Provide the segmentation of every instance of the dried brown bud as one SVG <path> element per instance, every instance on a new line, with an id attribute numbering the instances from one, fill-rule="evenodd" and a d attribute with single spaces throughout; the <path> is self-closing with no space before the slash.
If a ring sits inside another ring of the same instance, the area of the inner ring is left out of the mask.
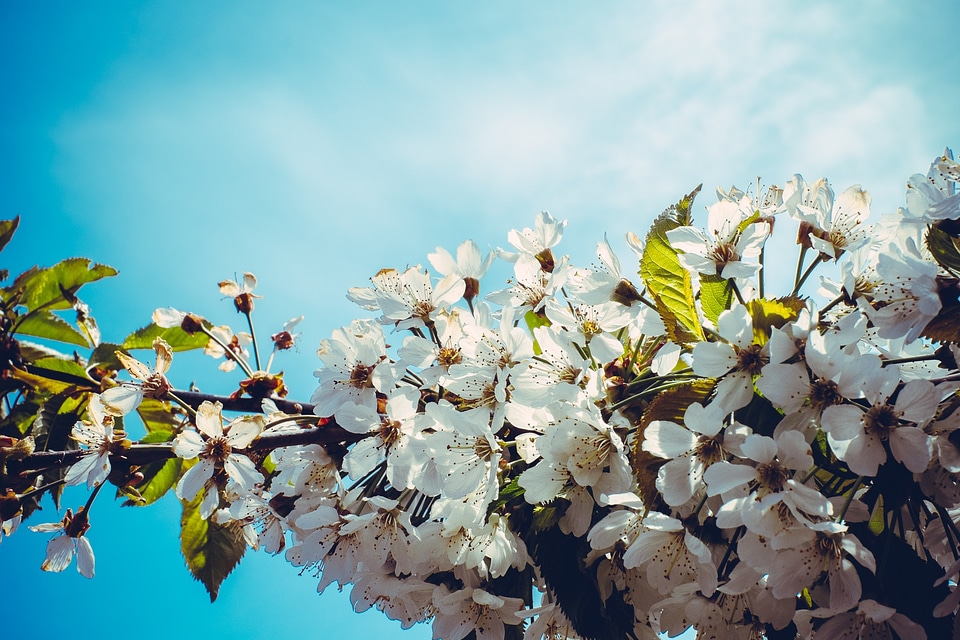
<path id="1" fill-rule="evenodd" d="M 271 339 L 274 343 L 276 350 L 286 350 L 292 348 L 295 342 L 294 338 L 290 332 L 285 330 L 271 336 Z"/>
<path id="2" fill-rule="evenodd" d="M 252 312 L 254 308 L 254 295 L 249 292 L 242 292 L 234 298 L 234 305 L 238 312 L 248 314 Z"/>
<path id="3" fill-rule="evenodd" d="M 198 316 L 188 313 L 184 317 L 181 323 L 181 327 L 186 333 L 191 334 L 202 331 L 203 327 L 203 320 Z"/>

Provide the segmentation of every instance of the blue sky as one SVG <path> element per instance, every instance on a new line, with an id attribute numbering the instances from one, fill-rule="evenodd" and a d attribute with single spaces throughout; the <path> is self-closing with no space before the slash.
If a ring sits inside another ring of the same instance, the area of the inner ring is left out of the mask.
<path id="1" fill-rule="evenodd" d="M 626 262 L 625 232 L 644 233 L 655 214 L 702 181 L 707 205 L 716 186 L 782 183 L 797 171 L 809 179 L 827 175 L 839 189 L 858 182 L 872 194 L 875 213 L 896 210 L 908 175 L 922 170 L 943 147 L 960 143 L 960 85 L 950 58 L 960 11 L 942 3 L 609 2 L 449 3 L 185 2 L 0 3 L 0 218 L 22 215 L 21 230 L 2 258 L 11 273 L 78 254 L 114 266 L 122 275 L 84 290 L 106 338 L 115 340 L 147 322 L 154 307 L 176 305 L 241 329 L 238 317 L 216 291 L 216 282 L 252 270 L 260 279 L 257 324 L 265 337 L 294 315 L 304 315 L 300 348 L 281 362 L 293 397 L 307 399 L 314 388 L 315 348 L 321 338 L 360 313 L 343 295 L 382 268 L 425 263 L 427 252 L 472 238 L 482 247 L 504 246 L 509 228 L 529 226 L 540 209 L 570 221 L 562 248 L 585 264 L 605 231 Z M 214 606 L 185 572 L 178 554 L 175 499 L 140 512 L 122 511 L 101 496 L 89 536 L 99 557 L 96 580 L 39 572 L 46 536 L 23 530 L 0 545 L 0 574 L 16 586 L 22 633 L 38 638 L 56 637 L 85 623 L 106 639 L 133 628 L 140 638 L 161 638 L 180 627 L 197 636 L 227 629 L 237 638 L 378 634 L 385 637 L 430 638 L 426 626 L 406 632 L 376 613 L 354 615 L 342 594 L 315 595 L 315 583 L 279 559 L 251 553 L 226 583 Z M 206 391 L 229 391 L 237 381 L 218 374 L 211 360 L 177 357 L 172 376 L 179 386 L 195 381 Z M 67 504 L 82 503 L 83 493 L 68 493 Z"/>

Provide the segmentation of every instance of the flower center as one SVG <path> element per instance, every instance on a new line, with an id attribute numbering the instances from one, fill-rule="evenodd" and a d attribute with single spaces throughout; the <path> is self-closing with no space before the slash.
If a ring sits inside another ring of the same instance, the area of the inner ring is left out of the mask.
<path id="1" fill-rule="evenodd" d="M 206 441 L 203 449 L 200 454 L 200 458 L 211 459 L 219 463 L 223 463 L 232 452 L 232 447 L 225 437 L 215 437 Z"/>
<path id="2" fill-rule="evenodd" d="M 740 350 L 737 355 L 738 359 L 737 369 L 753 375 L 759 374 L 762 368 L 768 359 L 762 352 L 762 346 L 757 344 L 751 344 Z"/>
<path id="3" fill-rule="evenodd" d="M 438 354 L 438 364 L 445 367 L 448 367 L 462 362 L 462 354 L 459 349 L 451 347 L 442 347 Z"/>
<path id="4" fill-rule="evenodd" d="M 710 465 L 723 459 L 725 454 L 721 444 L 714 437 L 701 436 L 698 443 L 694 446 L 694 454 L 706 465 Z"/>
<path id="5" fill-rule="evenodd" d="M 740 255 L 737 253 L 735 245 L 729 242 L 719 242 L 712 250 L 709 257 L 716 263 L 718 272 L 723 270 L 726 265 L 731 262 L 735 262 L 740 260 Z"/>
<path id="6" fill-rule="evenodd" d="M 863 418 L 864 427 L 867 433 L 871 433 L 875 435 L 883 441 L 887 440 L 891 430 L 897 426 L 900 413 L 888 404 L 872 406 L 865 414 Z"/>
<path id="7" fill-rule="evenodd" d="M 811 385 L 810 398 L 811 405 L 816 409 L 822 411 L 824 408 L 838 404 L 842 401 L 842 397 L 835 382 L 823 378 L 819 378 Z"/>
<path id="8" fill-rule="evenodd" d="M 358 389 L 369 388 L 373 386 L 371 376 L 374 367 L 365 365 L 361 363 L 358 363 L 351 372 L 350 377 L 349 384 L 353 387 Z"/>
<path id="9" fill-rule="evenodd" d="M 787 479 L 787 475 L 786 471 L 779 462 L 775 460 L 769 463 L 762 464 L 757 467 L 757 473 L 763 493 L 778 493 L 782 491 L 785 485 Z"/>

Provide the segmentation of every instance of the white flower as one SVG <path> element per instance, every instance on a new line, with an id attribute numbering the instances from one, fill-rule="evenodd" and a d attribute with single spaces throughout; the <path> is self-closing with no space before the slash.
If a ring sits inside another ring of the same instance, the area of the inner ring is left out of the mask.
<path id="1" fill-rule="evenodd" d="M 433 624 L 434 638 L 443 638 L 443 640 L 461 640 L 474 631 L 478 640 L 503 640 L 505 632 L 504 624 L 517 625 L 522 621 L 516 614 L 524 604 L 520 598 L 499 597 L 481 588 L 466 586 L 462 590 L 451 592 L 441 585 L 435 593 L 434 602 L 437 612 Z"/>
<path id="2" fill-rule="evenodd" d="M 753 376 L 760 373 L 762 367 L 768 360 L 768 352 L 764 347 L 753 342 L 753 321 L 746 307 L 742 305 L 737 305 L 721 313 L 717 323 L 719 336 L 726 342 L 697 342 L 692 353 L 692 366 L 695 373 L 702 376 L 720 379 L 717 385 L 715 402 L 729 412 L 746 406 L 753 397 Z"/>
<path id="3" fill-rule="evenodd" d="M 428 254 L 428 259 L 437 272 L 444 276 L 454 275 L 462 279 L 465 285 L 463 295 L 466 300 L 470 301 L 480 292 L 480 281 L 488 270 L 496 256 L 495 252 L 489 252 L 485 258 L 481 259 L 481 253 L 475 242 L 469 239 L 458 246 L 455 259 L 449 252 L 441 247 L 437 247 L 434 253 Z"/>
<path id="4" fill-rule="evenodd" d="M 233 451 L 245 449 L 259 436 L 263 426 L 261 417 L 244 417 L 234 420 L 224 429 L 221 413 L 222 404 L 205 401 L 198 408 L 196 418 L 197 431 L 189 430 L 182 431 L 175 440 L 173 450 L 177 456 L 187 460 L 198 458 L 198 462 L 185 472 L 175 488 L 176 496 L 182 500 L 191 501 L 214 475 L 215 471 L 222 469 L 245 492 L 249 492 L 264 481 L 249 457 Z M 204 517 L 209 517 L 216 505 L 205 500 L 201 513 Z M 216 493 L 208 491 L 207 496 L 211 502 Z"/>
<path id="5" fill-rule="evenodd" d="M 872 313 L 868 308 L 869 318 L 879 329 L 878 335 L 882 338 L 904 338 L 908 343 L 918 338 L 929 321 L 937 316 L 942 306 L 937 280 L 938 268 L 935 262 L 925 259 L 912 239 L 908 239 L 904 246 L 891 243 L 887 251 L 878 256 L 877 272 L 883 282 L 875 290 Z"/>
<path id="6" fill-rule="evenodd" d="M 165 376 L 172 362 L 173 350 L 167 342 L 158 337 L 153 341 L 153 347 L 156 354 L 156 364 L 152 370 L 138 360 L 120 351 L 115 352 L 117 357 L 131 376 L 139 382 L 123 383 L 106 390 L 100 396 L 105 408 L 115 415 L 125 415 L 138 408 L 144 397 L 164 398 L 171 387 Z"/>
<path id="7" fill-rule="evenodd" d="M 87 578 L 93 578 L 95 574 L 95 557 L 90 542 L 84 535 L 89 528 L 87 517 L 82 507 L 75 515 L 68 509 L 62 521 L 58 523 L 48 523 L 31 526 L 31 530 L 37 532 L 58 532 L 57 536 L 51 538 L 46 547 L 46 557 L 41 566 L 42 570 L 52 572 L 61 572 L 72 562 L 73 556 L 77 554 L 77 565 L 79 573 Z"/>
<path id="8" fill-rule="evenodd" d="M 113 417 L 105 411 L 100 395 L 91 394 L 88 409 L 89 420 L 79 421 L 72 427 L 71 438 L 90 448 L 86 454 L 66 472 L 65 481 L 67 485 L 76 485 L 86 482 L 89 489 L 106 481 L 111 469 L 110 455 L 114 442 Z"/>
<path id="9" fill-rule="evenodd" d="M 747 195 L 740 202 L 724 198 L 708 208 L 708 233 L 691 226 L 682 226 L 667 232 L 667 238 L 673 248 L 681 252 L 679 258 L 682 264 L 692 272 L 707 275 L 719 275 L 723 278 L 752 278 L 760 268 L 759 263 L 747 262 L 746 259 L 757 258 L 769 233 L 769 225 L 763 221 L 744 224 L 756 211 Z"/>
<path id="10" fill-rule="evenodd" d="M 926 176 L 919 174 L 912 175 L 907 183 L 905 215 L 922 222 L 931 223 L 946 219 L 960 219 L 960 194 L 957 193 L 956 184 L 960 179 L 960 165 L 953 160 L 953 152 L 949 149 L 945 149 L 943 154 L 932 163 Z"/>
<path id="11" fill-rule="evenodd" d="M 904 385 L 897 395 L 895 403 L 891 405 L 887 401 L 896 389 L 900 381 L 899 371 L 893 366 L 879 370 L 868 380 L 864 392 L 871 406 L 865 411 L 853 404 L 834 405 L 824 410 L 822 424 L 832 451 L 858 475 L 875 476 L 880 465 L 886 462 L 888 445 L 894 457 L 915 474 L 926 470 L 932 455 L 932 440 L 921 428 L 934 417 L 941 396 L 930 381 L 914 380 Z"/>
<path id="12" fill-rule="evenodd" d="M 865 599 L 859 603 L 857 611 L 835 614 L 816 631 L 816 640 L 840 640 L 860 638 L 865 640 L 875 638 L 890 638 L 892 632 L 901 639 L 926 640 L 927 636 L 924 628 L 892 608 L 884 606 L 871 599 Z M 816 616 L 818 611 L 814 610 L 812 615 Z"/>
<path id="13" fill-rule="evenodd" d="M 692 403 L 683 415 L 686 428 L 669 421 L 652 421 L 644 431 L 643 450 L 656 456 L 670 460 L 659 469 L 656 485 L 668 505 L 681 506 L 703 487 L 703 475 L 707 467 L 723 459 L 725 455 L 722 445 L 722 439 L 717 437 L 723 427 L 723 413 L 713 404 L 706 408 L 698 403 Z"/>
<path id="14" fill-rule="evenodd" d="M 643 519 L 645 529 L 623 555 L 623 565 L 627 568 L 643 567 L 650 585 L 663 594 L 669 593 L 682 584 L 695 582 L 704 595 L 711 596 L 717 588 L 717 568 L 713 561 L 711 552 L 705 544 L 685 529 L 681 521 L 653 511 Z"/>
<path id="15" fill-rule="evenodd" d="M 356 320 L 350 326 L 334 330 L 331 339 L 322 341 L 318 354 L 325 366 L 314 373 L 321 384 L 311 397 L 315 413 L 322 417 L 332 416 L 345 404 L 350 402 L 376 410 L 376 391 L 386 392 L 393 388 L 396 380 L 396 373 L 386 361 L 386 345 L 382 329 L 374 322 Z"/>

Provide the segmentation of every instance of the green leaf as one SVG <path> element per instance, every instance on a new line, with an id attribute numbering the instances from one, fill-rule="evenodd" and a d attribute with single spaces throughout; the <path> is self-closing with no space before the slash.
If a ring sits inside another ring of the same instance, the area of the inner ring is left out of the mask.
<path id="1" fill-rule="evenodd" d="M 707 275 L 700 275 L 700 303 L 705 317 L 715 324 L 720 314 L 731 307 L 733 296 L 733 284 L 729 279 L 723 278 L 719 274 Z"/>
<path id="2" fill-rule="evenodd" d="M 78 378 L 77 382 L 83 381 L 92 386 L 96 384 L 95 380 L 90 379 L 85 369 L 73 360 L 64 359 L 52 357 L 47 357 L 36 360 L 31 364 L 33 372 L 38 373 L 37 368 L 63 373 Z"/>
<path id="3" fill-rule="evenodd" d="M 537 328 L 551 325 L 550 320 L 543 314 L 539 314 L 532 310 L 526 312 L 524 318 L 531 335 L 535 335 L 533 331 Z M 535 338 L 534 339 L 533 347 L 535 355 L 539 355 L 543 352 Z"/>
<path id="4" fill-rule="evenodd" d="M 804 306 L 803 300 L 795 296 L 790 296 L 774 300 L 765 299 L 756 299 L 749 302 L 746 307 L 752 318 L 754 333 L 753 339 L 755 343 L 762 345 L 768 341 L 773 328 L 781 328 L 798 317 L 799 312 Z"/>
<path id="5" fill-rule="evenodd" d="M 181 550 L 189 570 L 196 580 L 202 583 L 210 596 L 212 602 L 216 600 L 221 584 L 239 562 L 246 549 L 246 544 L 236 524 L 221 525 L 211 520 L 204 520 L 200 515 L 199 510 L 205 491 L 200 491 L 192 502 L 182 501 L 183 509 L 181 520 Z"/>
<path id="6" fill-rule="evenodd" d="M 209 338 L 203 333 L 189 334 L 179 327 L 163 328 L 155 324 L 150 324 L 129 335 L 122 343 L 122 348 L 127 350 L 138 349 L 153 349 L 153 342 L 155 338 L 159 337 L 165 340 L 175 352 L 202 348 L 207 345 Z"/>
<path id="7" fill-rule="evenodd" d="M 165 461 L 152 463 L 139 469 L 144 474 L 145 480 L 136 486 L 142 499 L 141 501 L 128 500 L 123 506 L 144 506 L 154 503 L 175 486 L 181 474 L 183 460 L 176 458 L 172 458 Z M 146 438 L 140 442 L 146 442 Z"/>
<path id="8" fill-rule="evenodd" d="M 137 410 L 138 414 L 142 421 L 148 434 L 155 432 L 174 432 L 182 419 L 175 413 L 171 403 L 151 398 L 144 398 Z"/>
<path id="9" fill-rule="evenodd" d="M 123 367 L 116 355 L 116 351 L 121 349 L 121 345 L 113 343 L 101 342 L 93 351 L 89 359 L 89 366 L 104 370 L 112 370 L 117 371 L 124 368 Z"/>
<path id="10" fill-rule="evenodd" d="M 0 221 L 0 251 L 2 251 L 12 238 L 14 233 L 18 227 L 20 219 L 20 217 L 18 216 L 12 220 L 6 220 Z"/>
<path id="11" fill-rule="evenodd" d="M 15 333 L 37 337 L 81 346 L 86 348 L 92 346 L 85 336 L 63 319 L 49 311 L 44 309 L 22 316 L 19 322 L 16 326 Z"/>
<path id="12" fill-rule="evenodd" d="M 955 342 L 960 340 L 960 305 L 954 304 L 953 305 L 942 308 L 936 317 L 929 321 L 921 333 L 921 335 L 934 341 L 945 342 Z"/>
<path id="13" fill-rule="evenodd" d="M 72 304 L 64 294 L 74 294 L 84 284 L 96 281 L 106 277 L 117 275 L 117 270 L 106 265 L 94 264 L 88 259 L 79 257 L 67 259 L 49 268 L 29 270 L 17 278 L 11 288 L 24 288 L 24 294 L 20 301 L 31 312 L 41 307 L 52 310 L 72 308 Z"/>
<path id="14" fill-rule="evenodd" d="M 926 244 L 932 255 L 939 265 L 957 275 L 960 275 L 960 248 L 957 243 L 960 239 L 956 238 L 942 229 L 941 225 L 943 221 L 931 226 L 926 237 Z"/>
<path id="15" fill-rule="evenodd" d="M 691 273 L 680 263 L 677 252 L 669 243 L 666 233 L 681 226 L 689 225 L 692 220 L 690 213 L 693 201 L 700 189 L 699 185 L 694 191 L 666 210 L 658 217 L 648 233 L 641 262 L 640 275 L 654 301 L 667 329 L 667 335 L 675 342 L 683 345 L 705 340 L 695 302 Z"/>

